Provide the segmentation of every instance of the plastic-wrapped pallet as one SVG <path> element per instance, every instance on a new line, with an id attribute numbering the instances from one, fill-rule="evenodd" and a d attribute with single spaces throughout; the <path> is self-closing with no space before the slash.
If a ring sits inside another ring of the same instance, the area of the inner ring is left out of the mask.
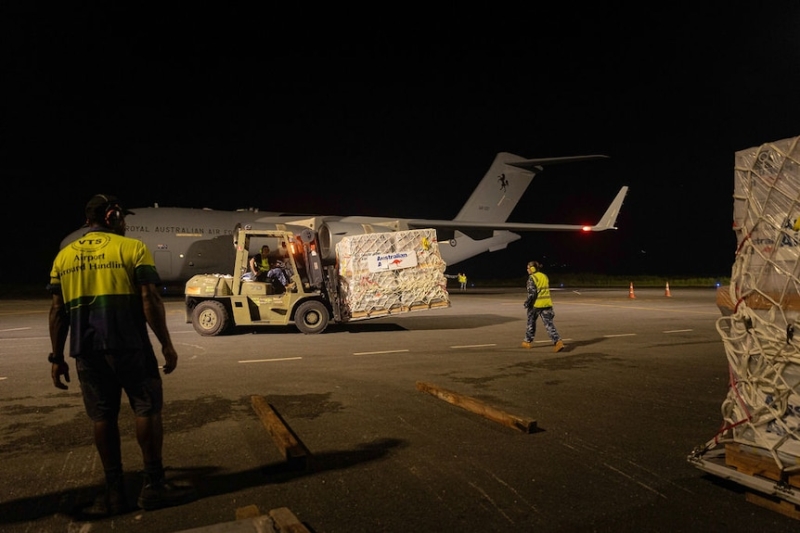
<path id="1" fill-rule="evenodd" d="M 336 250 L 340 281 L 340 292 L 345 303 L 345 309 L 349 320 L 353 320 L 434 308 L 450 306 L 449 295 L 446 289 L 445 264 L 440 255 L 435 230 L 431 229 L 366 234 L 345 237 L 336 246 Z"/>
<path id="2" fill-rule="evenodd" d="M 762 145 L 737 152 L 735 162 L 733 228 L 736 234 L 738 247 L 732 275 L 735 279 L 738 296 L 754 300 L 748 304 L 754 308 L 770 308 L 774 305 L 800 312 L 799 287 L 796 268 L 800 250 L 800 236 L 798 232 L 800 215 L 800 136 Z"/>
<path id="3" fill-rule="evenodd" d="M 772 455 L 779 464 L 794 463 L 800 454 L 800 334 L 798 322 L 800 316 L 800 225 L 800 136 L 765 144 L 737 152 L 735 162 L 733 225 L 738 245 L 727 295 L 734 306 L 732 313 L 719 319 L 717 328 L 723 340 L 729 364 L 731 381 L 728 396 L 721 407 L 725 425 L 716 439 L 761 448 L 767 456 Z"/>

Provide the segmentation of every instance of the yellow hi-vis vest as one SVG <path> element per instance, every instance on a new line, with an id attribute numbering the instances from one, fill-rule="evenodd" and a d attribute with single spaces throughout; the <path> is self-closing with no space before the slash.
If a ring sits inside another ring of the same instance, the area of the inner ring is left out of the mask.
<path id="1" fill-rule="evenodd" d="M 537 271 L 530 275 L 530 282 L 536 287 L 537 297 L 533 305 L 535 308 L 541 308 L 552 307 L 553 303 L 551 298 L 549 284 L 549 279 L 544 273 Z"/>

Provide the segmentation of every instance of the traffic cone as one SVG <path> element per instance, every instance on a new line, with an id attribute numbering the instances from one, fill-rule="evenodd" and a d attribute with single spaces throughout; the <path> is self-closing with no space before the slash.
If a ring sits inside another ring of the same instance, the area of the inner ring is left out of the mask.
<path id="1" fill-rule="evenodd" d="M 635 297 L 633 284 L 631 281 L 629 291 L 629 298 L 631 299 L 635 299 Z"/>
<path id="2" fill-rule="evenodd" d="M 670 288 L 669 289 L 669 284 L 667 281 L 666 283 L 665 296 L 667 297 L 671 297 Z"/>

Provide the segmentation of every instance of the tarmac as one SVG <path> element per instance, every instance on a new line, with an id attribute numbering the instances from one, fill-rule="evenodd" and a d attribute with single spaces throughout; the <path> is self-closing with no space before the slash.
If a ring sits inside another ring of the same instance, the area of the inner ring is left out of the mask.
<path id="1" fill-rule="evenodd" d="M 322 335 L 304 335 L 289 327 L 267 332 L 242 331 L 222 337 L 201 337 L 186 323 L 181 299 L 167 301 L 168 324 L 180 358 L 177 370 L 165 377 L 165 466 L 169 480 L 195 484 L 200 498 L 188 504 L 151 511 L 136 510 L 113 518 L 86 521 L 69 512 L 101 489 L 102 473 L 75 377 L 68 390 L 54 389 L 49 374 L 48 302 L 0 302 L 0 530 L 4 533 L 81 533 L 115 531 L 135 533 L 392 533 L 412 530 L 463 533 L 534 531 L 541 533 L 614 533 L 719 531 L 737 533 L 797 531 L 799 521 L 749 501 L 747 488 L 699 469 L 686 458 L 720 431 L 722 404 L 729 389 L 727 361 L 716 323 L 721 316 L 713 290 L 638 289 L 633 299 L 626 287 L 615 290 L 554 290 L 555 322 L 567 348 L 557 354 L 542 328 L 529 350 L 520 346 L 525 330 L 524 289 L 453 292 L 453 307 L 331 328 Z M 139 487 L 140 456 L 129 411 L 121 416 L 122 444 L 129 495 Z"/>

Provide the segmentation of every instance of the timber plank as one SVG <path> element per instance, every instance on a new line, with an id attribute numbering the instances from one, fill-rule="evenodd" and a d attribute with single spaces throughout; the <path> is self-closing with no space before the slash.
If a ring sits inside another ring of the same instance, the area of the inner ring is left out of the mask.
<path id="1" fill-rule="evenodd" d="M 427 383 L 421 382 L 416 382 L 416 388 L 422 392 L 426 392 L 450 403 L 499 423 L 526 433 L 533 433 L 537 428 L 537 424 L 535 420 L 527 419 L 509 414 L 486 404 L 477 399 L 467 396 Z"/>
<path id="2" fill-rule="evenodd" d="M 265 398 L 254 394 L 251 398 L 252 406 L 258 415 L 264 426 L 272 437 L 279 450 L 282 452 L 287 462 L 297 465 L 308 466 L 308 458 L 310 453 L 303 443 L 302 443 L 267 402 Z"/>

